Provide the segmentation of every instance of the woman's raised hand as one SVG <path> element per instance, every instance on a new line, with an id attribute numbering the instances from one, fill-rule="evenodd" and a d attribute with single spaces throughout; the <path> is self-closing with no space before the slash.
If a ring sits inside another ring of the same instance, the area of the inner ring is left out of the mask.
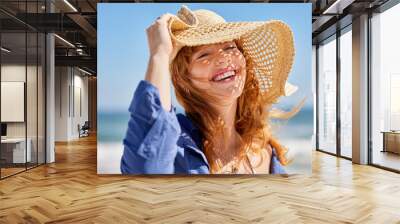
<path id="1" fill-rule="evenodd" d="M 173 15 L 171 14 L 165 14 L 160 17 L 151 25 L 146 29 L 150 55 L 148 66 L 145 79 L 151 83 L 159 89 L 161 103 L 163 108 L 168 111 L 172 110 L 171 109 L 171 104 L 170 81 L 171 77 L 169 67 L 170 62 L 172 57 L 173 49 L 173 45 L 171 37 L 169 33 L 168 26 L 170 20 Z"/>
<path id="2" fill-rule="evenodd" d="M 157 20 L 150 26 L 146 29 L 148 42 L 150 52 L 150 56 L 162 54 L 160 55 L 166 55 L 170 57 L 173 50 L 173 46 L 170 34 L 169 33 L 168 27 L 169 21 L 173 15 L 167 13 L 157 18 Z"/>

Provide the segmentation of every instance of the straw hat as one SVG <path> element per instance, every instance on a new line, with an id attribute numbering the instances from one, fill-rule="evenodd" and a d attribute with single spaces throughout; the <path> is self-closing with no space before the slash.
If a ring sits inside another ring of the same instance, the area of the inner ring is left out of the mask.
<path id="1" fill-rule="evenodd" d="M 280 96 L 288 96 L 298 89 L 297 87 L 286 82 L 292 66 L 295 54 L 293 36 L 291 29 L 284 22 L 275 20 L 251 22 L 227 22 L 219 15 L 212 11 L 202 9 L 193 11 L 183 5 L 176 15 L 175 14 L 169 22 L 169 31 L 171 35 L 174 47 L 173 59 L 183 46 L 196 46 L 208 44 L 222 43 L 228 41 L 237 40 L 242 47 L 244 56 L 251 61 L 251 66 L 247 66 L 248 71 L 253 71 L 259 83 L 260 90 L 268 102 L 275 104 Z"/>

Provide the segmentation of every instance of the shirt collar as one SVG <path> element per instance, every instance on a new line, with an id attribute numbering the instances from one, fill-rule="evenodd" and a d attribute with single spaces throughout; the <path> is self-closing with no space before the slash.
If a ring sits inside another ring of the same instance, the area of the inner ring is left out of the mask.
<path id="1" fill-rule="evenodd" d="M 177 117 L 179 122 L 184 129 L 189 132 L 196 144 L 201 145 L 202 136 L 200 130 L 192 120 L 184 114 L 177 114 Z"/>

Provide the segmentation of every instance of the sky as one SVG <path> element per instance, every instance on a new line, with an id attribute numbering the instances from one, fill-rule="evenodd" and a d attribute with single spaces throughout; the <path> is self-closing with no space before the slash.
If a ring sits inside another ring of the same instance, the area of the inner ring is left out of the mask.
<path id="1" fill-rule="evenodd" d="M 176 14 L 182 4 L 178 3 L 98 3 L 98 45 L 98 108 L 99 112 L 110 112 L 127 111 L 134 92 L 140 80 L 144 79 L 149 55 L 145 29 L 151 25 L 158 16 L 167 13 Z M 280 103 L 276 106 L 282 109 L 287 109 L 296 104 L 303 98 L 307 96 L 306 107 L 313 107 L 311 59 L 312 48 L 311 39 L 311 4 L 300 3 L 296 4 L 246 3 L 197 3 L 189 4 L 185 3 L 191 10 L 202 9 L 211 10 L 224 17 L 226 21 L 265 21 L 271 19 L 282 20 L 290 26 L 294 34 L 295 47 L 296 51 L 295 60 L 288 81 L 299 87 L 298 91 L 289 97 L 282 97 Z M 176 99 L 172 100 L 176 106 Z"/>

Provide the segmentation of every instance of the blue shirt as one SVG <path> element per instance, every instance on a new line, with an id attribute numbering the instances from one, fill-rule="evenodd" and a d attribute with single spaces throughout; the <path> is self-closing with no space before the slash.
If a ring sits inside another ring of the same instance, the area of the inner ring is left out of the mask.
<path id="1" fill-rule="evenodd" d="M 123 141 L 124 145 L 124 151 L 121 160 L 121 172 L 124 174 L 210 174 L 209 165 L 206 157 L 202 150 L 202 139 L 200 131 L 186 115 L 175 113 L 175 109 L 173 106 L 171 111 L 166 111 L 161 104 L 158 88 L 146 80 L 142 80 L 139 84 L 135 92 L 129 108 L 130 118 L 126 135 Z M 270 174 L 285 174 L 284 170 L 277 158 L 273 148 L 270 165 Z"/>

